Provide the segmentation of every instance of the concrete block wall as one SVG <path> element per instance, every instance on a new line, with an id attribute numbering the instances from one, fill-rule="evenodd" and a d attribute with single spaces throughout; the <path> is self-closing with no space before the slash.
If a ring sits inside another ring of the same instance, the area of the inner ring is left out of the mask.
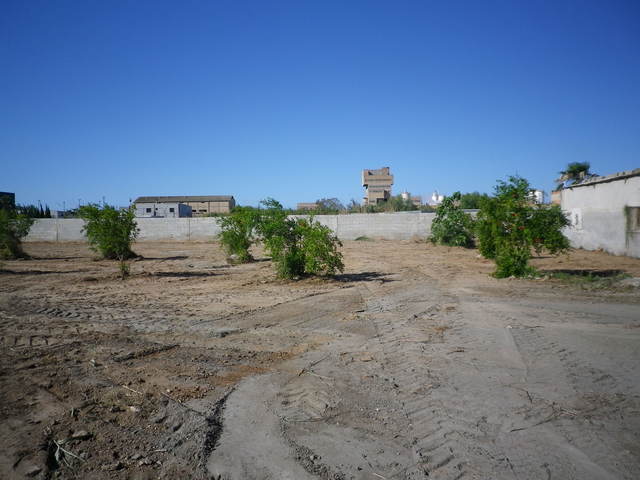
<path id="1" fill-rule="evenodd" d="M 352 240 L 361 236 L 390 239 L 410 239 L 415 236 L 426 237 L 430 234 L 432 220 L 436 214 L 430 213 L 382 213 L 378 214 L 324 215 L 315 216 L 316 220 L 332 229 L 341 240 Z M 137 218 L 139 233 L 137 241 L 213 241 L 220 232 L 216 217 L 196 217 L 194 218 Z M 28 242 L 47 241 L 51 242 L 82 241 L 87 240 L 81 230 L 84 224 L 81 219 L 37 219 L 24 241 Z"/>
<path id="2" fill-rule="evenodd" d="M 431 224 L 435 215 L 434 213 L 425 213 L 415 212 L 401 213 L 362 214 L 334 215 L 321 215 L 314 217 L 318 222 L 331 228 L 341 240 L 353 240 L 361 236 L 376 238 L 394 239 L 403 240 L 410 239 L 415 236 L 426 237 L 431 233 Z"/>

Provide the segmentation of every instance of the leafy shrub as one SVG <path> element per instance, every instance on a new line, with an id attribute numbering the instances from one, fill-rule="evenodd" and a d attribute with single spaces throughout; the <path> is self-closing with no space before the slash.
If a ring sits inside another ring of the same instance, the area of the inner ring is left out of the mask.
<path id="1" fill-rule="evenodd" d="M 315 275 L 333 275 L 338 271 L 342 271 L 344 267 L 341 254 L 338 250 L 338 246 L 342 245 L 339 239 L 335 236 L 330 228 L 319 223 L 311 219 L 298 219 L 296 222 L 296 233 L 300 239 L 300 250 L 301 248 L 304 264 L 304 273 Z"/>
<path id="2" fill-rule="evenodd" d="M 34 221 L 33 219 L 25 215 L 17 213 L 14 209 L 0 209 L 0 258 L 5 259 L 26 258 L 27 256 L 22 249 L 21 244 L 21 239 L 27 235 Z"/>
<path id="3" fill-rule="evenodd" d="M 465 209 L 480 209 L 480 203 L 481 199 L 489 197 L 487 194 L 482 194 L 476 191 L 477 192 L 466 193 L 461 195 L 459 204 L 460 208 Z"/>
<path id="4" fill-rule="evenodd" d="M 507 182 L 498 181 L 494 197 L 481 199 L 481 204 L 476 223 L 476 229 L 480 252 L 484 257 L 496 260 L 496 270 L 493 275 L 499 278 L 513 276 L 519 277 L 533 273 L 533 268 L 528 265 L 532 248 L 539 254 L 544 248 L 552 255 L 569 249 L 568 239 L 562 234 L 561 229 L 568 224 L 568 220 L 557 205 L 550 207 L 530 204 L 531 188 L 527 180 L 518 176 L 511 176 Z"/>
<path id="5" fill-rule="evenodd" d="M 302 218 L 298 219 L 289 218 L 279 202 L 273 199 L 267 199 L 261 203 L 267 208 L 261 212 L 261 216 L 257 229 L 265 245 L 275 264 L 278 276 L 285 278 L 295 278 L 306 274 L 313 275 L 331 275 L 343 270 L 342 256 L 338 249 L 342 244 L 328 227 L 322 225 L 311 218 L 307 219 Z"/>
<path id="6" fill-rule="evenodd" d="M 233 262 L 244 263 L 254 260 L 249 250 L 254 241 L 255 230 L 259 221 L 259 212 L 253 207 L 239 207 L 234 208 L 230 215 L 220 216 L 219 223 L 222 230 L 219 236 L 220 241 L 231 258 L 235 257 Z"/>
<path id="7" fill-rule="evenodd" d="M 88 239 L 91 249 L 100 254 L 103 258 L 123 260 L 137 256 L 131 249 L 131 244 L 137 236 L 138 231 L 133 207 L 126 209 L 117 209 L 112 206 L 106 205 L 88 204 L 79 208 L 79 216 L 86 221 L 83 229 Z"/>
<path id="8" fill-rule="evenodd" d="M 436 210 L 436 215 L 432 224 L 432 233 L 430 239 L 434 243 L 452 246 L 473 247 L 473 234 L 474 224 L 473 219 L 460 208 L 459 203 L 461 196 L 460 192 L 456 192 L 452 195 L 445 198 Z"/>

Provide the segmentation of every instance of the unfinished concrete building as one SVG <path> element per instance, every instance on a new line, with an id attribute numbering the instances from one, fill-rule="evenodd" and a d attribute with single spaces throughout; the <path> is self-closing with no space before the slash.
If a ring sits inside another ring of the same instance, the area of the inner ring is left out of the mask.
<path id="1" fill-rule="evenodd" d="M 391 175 L 389 167 L 383 167 L 383 168 L 371 170 L 369 169 L 362 170 L 362 185 L 365 189 L 365 195 L 363 201 L 363 205 L 375 205 L 387 201 L 391 196 L 391 187 L 393 184 L 393 175 Z"/>

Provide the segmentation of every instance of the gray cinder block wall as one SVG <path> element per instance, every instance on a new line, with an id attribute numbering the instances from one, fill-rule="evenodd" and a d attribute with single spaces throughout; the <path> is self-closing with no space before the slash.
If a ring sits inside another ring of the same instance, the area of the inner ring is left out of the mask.
<path id="1" fill-rule="evenodd" d="M 415 236 L 426 238 L 430 233 L 432 220 L 436 214 L 428 213 L 411 212 L 406 213 L 355 214 L 343 215 L 321 215 L 314 217 L 317 221 L 331 228 L 341 240 L 352 240 L 362 236 L 390 239 L 410 239 Z M 193 218 L 136 218 L 139 230 L 138 241 L 213 241 L 220 231 L 216 217 Z M 37 219 L 24 241 L 29 242 L 45 241 L 54 242 L 79 242 L 87 240 L 82 232 L 83 221 L 79 219 Z"/>

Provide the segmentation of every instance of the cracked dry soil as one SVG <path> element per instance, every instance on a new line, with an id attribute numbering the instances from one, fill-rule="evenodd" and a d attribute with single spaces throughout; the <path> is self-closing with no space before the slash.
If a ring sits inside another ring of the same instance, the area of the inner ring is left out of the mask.
<path id="1" fill-rule="evenodd" d="M 34 260 L 4 262 L 0 278 L 0 478 L 81 479 L 463 479 L 634 479 L 640 470 L 640 291 L 614 282 L 571 283 L 554 280 L 497 280 L 488 276 L 493 264 L 477 257 L 477 251 L 439 247 L 417 242 L 344 242 L 346 273 L 333 279 L 276 280 L 269 261 L 257 250 L 255 263 L 230 267 L 216 243 L 138 243 L 134 249 L 144 257 L 132 263 L 130 279 L 119 281 L 116 263 L 94 260 L 84 244 L 26 244 Z M 640 260 L 574 250 L 569 256 L 533 260 L 542 269 L 622 270 L 640 278 Z"/>

